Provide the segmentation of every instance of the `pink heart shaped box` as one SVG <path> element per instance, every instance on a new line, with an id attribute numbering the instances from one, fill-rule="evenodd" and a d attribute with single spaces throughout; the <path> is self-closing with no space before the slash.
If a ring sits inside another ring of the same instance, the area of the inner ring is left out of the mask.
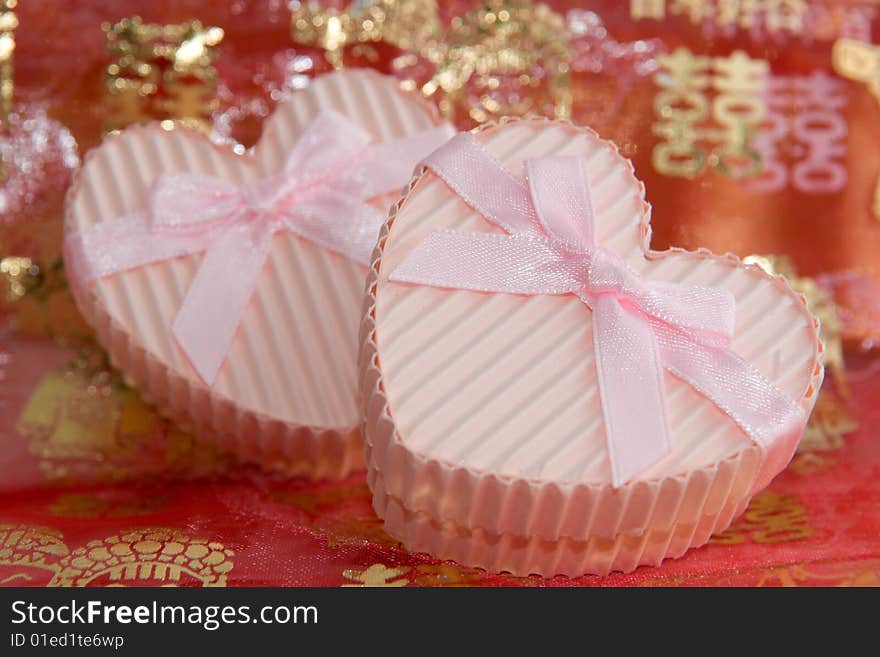
<path id="1" fill-rule="evenodd" d="M 789 462 L 801 433 L 782 436 L 781 448 L 769 457 L 717 406 L 668 372 L 663 378 L 674 451 L 625 486 L 612 488 L 593 354 L 590 312 L 576 296 L 524 296 L 444 289 L 389 281 L 389 275 L 431 231 L 441 229 L 502 233 L 473 210 L 430 170 L 416 176 L 383 229 L 368 285 L 362 329 L 361 367 L 368 474 L 375 510 L 384 519 L 385 529 L 411 549 L 494 571 L 551 576 L 630 571 L 643 564 L 654 565 L 704 543 L 744 510 L 750 498 Z M 477 139 L 514 174 L 522 176 L 524 159 L 550 155 L 586 155 L 600 244 L 620 255 L 637 272 L 650 279 L 724 287 L 736 297 L 736 327 L 731 349 L 750 362 L 809 414 L 822 381 L 822 349 L 816 320 L 782 277 L 775 278 L 731 255 L 718 256 L 706 251 L 650 251 L 650 208 L 629 161 L 591 131 L 560 122 L 529 120 L 508 122 L 476 132 Z"/>
<path id="2" fill-rule="evenodd" d="M 204 255 L 185 256 L 117 273 L 86 286 L 72 271 L 70 283 L 79 306 L 126 380 L 173 420 L 248 460 L 286 473 L 338 478 L 364 466 L 356 372 L 360 311 L 367 268 L 288 232 L 275 234 L 270 253 L 220 373 L 211 388 L 199 378 L 171 334 L 171 325 Z M 413 93 L 401 91 L 396 80 L 367 70 L 354 70 L 321 76 L 283 102 L 266 122 L 261 140 L 249 155 L 236 155 L 230 148 L 212 143 L 205 135 L 185 129 L 165 130 L 158 124 L 128 128 L 89 153 L 73 184 L 67 202 L 66 230 L 71 231 L 143 210 L 151 185 L 160 174 L 180 171 L 209 175 L 237 183 L 248 183 L 279 171 L 288 152 L 321 110 L 335 110 L 379 140 L 393 139 L 431 128 L 441 122 L 435 109 Z M 372 202 L 384 212 L 392 200 L 387 195 Z"/>

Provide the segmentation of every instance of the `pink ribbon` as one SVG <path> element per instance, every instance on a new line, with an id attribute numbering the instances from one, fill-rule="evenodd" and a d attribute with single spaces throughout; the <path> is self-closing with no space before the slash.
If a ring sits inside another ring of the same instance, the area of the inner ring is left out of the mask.
<path id="1" fill-rule="evenodd" d="M 724 289 L 645 280 L 618 256 L 598 243 L 584 157 L 550 157 L 526 160 L 527 183 L 511 175 L 472 135 L 461 133 L 428 157 L 423 163 L 448 184 L 455 193 L 489 221 L 505 230 L 508 235 L 442 230 L 432 232 L 391 274 L 390 280 L 446 288 L 527 295 L 576 295 L 592 310 L 594 351 L 613 485 L 619 487 L 671 452 L 672 444 L 667 420 L 663 368 L 678 376 L 728 414 L 752 440 L 768 451 L 784 436 L 804 425 L 804 411 L 756 368 L 729 349 L 735 323 L 735 298 Z"/>
<path id="2" fill-rule="evenodd" d="M 308 127 L 290 153 L 281 172 L 252 184 L 240 185 L 209 176 L 187 173 L 167 173 L 157 177 L 150 194 L 146 211 L 91 226 L 67 237 L 66 255 L 73 270 L 86 283 L 125 270 L 189 254 L 206 252 L 174 322 L 173 333 L 199 375 L 210 385 L 214 382 L 258 281 L 276 233 L 285 230 L 367 266 L 385 215 L 366 200 L 404 187 L 418 161 L 455 134 L 448 124 L 396 140 L 370 145 L 370 135 L 334 111 L 322 111 Z"/>

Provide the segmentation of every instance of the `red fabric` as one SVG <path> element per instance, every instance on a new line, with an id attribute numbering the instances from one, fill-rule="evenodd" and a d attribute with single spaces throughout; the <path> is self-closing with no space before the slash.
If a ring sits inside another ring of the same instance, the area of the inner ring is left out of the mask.
<path id="1" fill-rule="evenodd" d="M 386 535 L 371 508 L 369 491 L 361 475 L 336 483 L 281 480 L 230 465 L 223 457 L 197 446 L 160 419 L 126 388 L 115 388 L 105 396 L 84 394 L 70 371 L 68 352 L 45 341 L 7 339 L 3 372 L 0 468 L 4 490 L 0 494 L 0 582 L 9 585 L 164 585 L 309 585 L 326 586 L 374 584 L 399 585 L 621 586 L 626 585 L 851 585 L 880 583 L 880 448 L 874 428 L 880 420 L 880 387 L 876 383 L 879 360 L 857 358 L 848 371 L 852 396 L 845 400 L 827 387 L 800 452 L 790 466 L 728 531 L 676 561 L 624 575 L 546 580 L 495 575 L 409 553 Z M 79 429 L 89 432 L 90 442 L 65 443 Z M 173 574 L 174 558 L 188 552 L 182 573 Z M 167 478 L 214 472 L 213 476 L 174 482 Z M 82 483 L 64 485 L 71 477 Z"/>

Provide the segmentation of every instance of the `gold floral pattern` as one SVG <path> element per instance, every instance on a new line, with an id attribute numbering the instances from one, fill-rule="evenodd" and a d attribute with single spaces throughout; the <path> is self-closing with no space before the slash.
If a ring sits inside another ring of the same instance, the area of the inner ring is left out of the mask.
<path id="1" fill-rule="evenodd" d="M 226 577 L 233 567 L 234 552 L 218 542 L 202 538 L 192 538 L 180 530 L 165 528 L 150 528 L 123 532 L 100 540 L 91 541 L 85 546 L 75 550 L 60 561 L 58 573 L 51 586 L 145 586 L 150 584 L 163 586 L 198 585 L 205 587 L 221 587 L 226 585 Z"/>

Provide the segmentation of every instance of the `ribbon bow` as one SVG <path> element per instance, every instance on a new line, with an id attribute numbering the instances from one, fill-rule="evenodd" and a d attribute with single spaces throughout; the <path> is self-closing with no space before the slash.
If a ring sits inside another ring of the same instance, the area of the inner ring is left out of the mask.
<path id="1" fill-rule="evenodd" d="M 751 439 L 769 451 L 773 443 L 804 422 L 804 411 L 759 371 L 728 348 L 735 326 L 735 298 L 724 289 L 645 280 L 616 254 L 598 244 L 593 210 L 587 180 L 587 160 L 579 157 L 548 157 L 526 160 L 527 183 L 514 177 L 470 134 L 459 134 L 425 160 L 424 165 L 436 173 L 467 203 L 489 221 L 507 231 L 507 235 L 446 230 L 432 232 L 392 273 L 389 280 L 448 288 L 527 295 L 576 294 L 592 311 L 595 358 L 613 485 L 619 487 L 672 451 L 672 444 L 666 414 L 663 368 L 685 381 L 733 419 Z"/>
<path id="2" fill-rule="evenodd" d="M 373 197 L 400 189 L 409 178 L 417 161 L 453 136 L 452 128 L 446 125 L 399 139 L 370 145 L 370 135 L 334 111 L 322 111 L 306 129 L 286 159 L 282 172 L 243 186 L 209 176 L 187 173 L 165 173 L 157 178 L 148 197 L 148 210 L 113 221 L 102 222 L 69 235 L 66 252 L 72 266 L 86 283 L 122 271 L 192 253 L 206 252 L 173 324 L 173 334 L 202 379 L 213 384 L 262 272 L 275 232 L 285 230 L 367 266 L 385 214 L 366 202 Z"/>

